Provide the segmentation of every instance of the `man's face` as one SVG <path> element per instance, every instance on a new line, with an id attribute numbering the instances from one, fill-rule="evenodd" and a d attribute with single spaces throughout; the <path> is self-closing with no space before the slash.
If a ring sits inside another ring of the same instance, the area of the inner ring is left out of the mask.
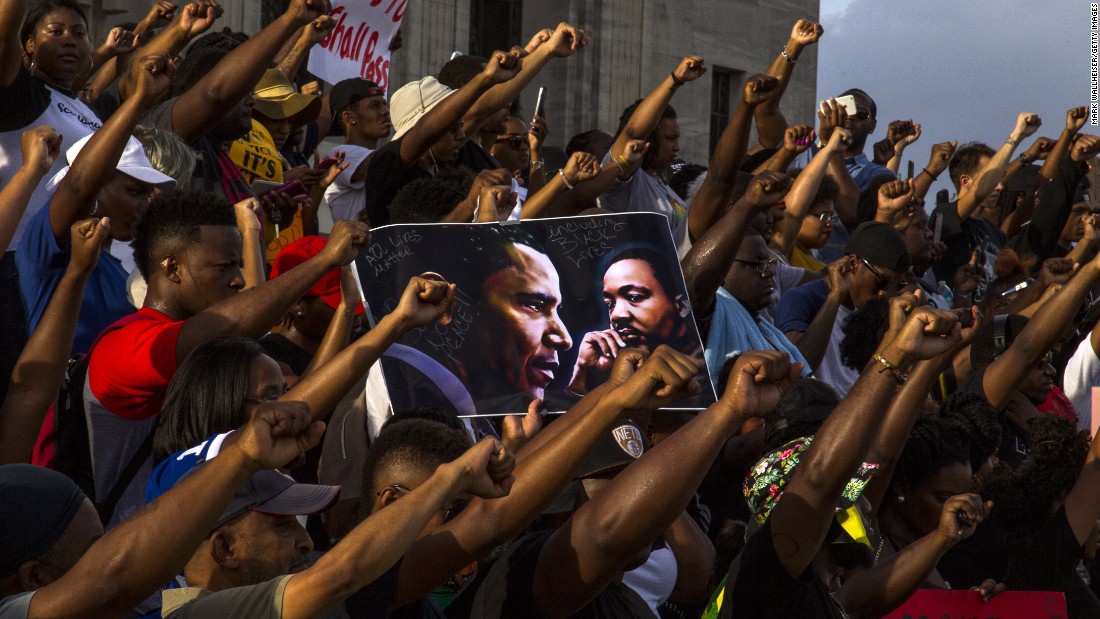
<path id="1" fill-rule="evenodd" d="M 485 352 L 491 369 L 517 389 L 528 391 L 541 398 L 545 389 L 554 378 L 559 365 L 558 354 L 572 348 L 572 341 L 558 313 L 561 301 L 559 276 L 554 266 L 546 255 L 524 245 L 512 245 L 510 249 L 512 265 L 489 276 L 484 283 L 487 315 L 485 321 L 488 346 Z"/>
<path id="2" fill-rule="evenodd" d="M 755 235 L 745 237 L 739 248 L 734 262 L 727 276 L 724 286 L 753 316 L 769 305 L 774 288 L 774 266 L 768 266 L 761 272 L 758 266 L 772 259 L 763 238 Z"/>
<path id="3" fill-rule="evenodd" d="M 1037 406 L 1044 403 L 1053 387 L 1053 381 L 1056 371 L 1048 357 L 1045 357 L 1034 365 L 1019 387 L 1019 391 L 1033 404 Z"/>
<path id="4" fill-rule="evenodd" d="M 683 324 L 679 314 L 684 301 L 670 298 L 655 276 L 652 268 L 647 261 L 640 259 L 626 259 L 613 263 L 603 277 L 603 298 L 609 312 L 610 323 L 628 347 L 635 347 L 650 351 L 682 334 Z"/>
<path id="5" fill-rule="evenodd" d="M 874 130 L 877 123 L 876 119 L 871 113 L 871 103 L 868 98 L 858 93 L 853 93 L 856 107 L 856 114 L 847 116 L 844 127 L 852 133 L 852 141 L 849 151 L 863 150 L 867 138 Z"/>
<path id="6" fill-rule="evenodd" d="M 254 119 L 258 122 L 268 131 L 272 138 L 276 149 L 282 149 L 293 130 L 291 117 L 280 119 L 276 119 L 265 116 L 257 112 L 253 112 Z"/>
<path id="7" fill-rule="evenodd" d="M 430 149 L 430 153 L 437 163 L 450 163 L 456 160 L 460 148 L 465 144 L 465 138 L 461 120 L 451 131 L 443 135 Z"/>
<path id="8" fill-rule="evenodd" d="M 1084 220 L 1089 215 L 1090 205 L 1088 201 L 1084 201 L 1073 204 L 1068 218 L 1061 234 L 1061 240 L 1069 242 L 1073 242 L 1080 241 L 1084 234 Z"/>
<path id="9" fill-rule="evenodd" d="M 200 230 L 200 241 L 186 248 L 178 259 L 181 282 L 181 301 L 189 314 L 193 315 L 220 301 L 233 296 L 245 286 L 241 269 L 243 252 L 240 232 L 235 228 L 224 226 L 202 226 Z"/>
<path id="10" fill-rule="evenodd" d="M 381 139 L 387 137 L 392 127 L 392 123 L 388 107 L 382 95 L 361 99 L 348 108 L 344 114 L 345 118 L 349 117 L 356 123 L 348 127 L 350 131 L 360 132 L 365 139 Z"/>
<path id="11" fill-rule="evenodd" d="M 916 532 L 921 535 L 929 534 L 938 528 L 944 503 L 952 496 L 973 491 L 973 478 L 970 463 L 951 463 L 940 469 L 933 477 L 915 488 L 904 491 L 906 501 L 902 503 L 895 503 L 904 521 Z"/>
<path id="12" fill-rule="evenodd" d="M 497 136 L 491 147 L 491 153 L 502 166 L 513 172 L 526 170 L 530 162 L 530 151 L 527 137 L 528 131 L 526 124 L 521 120 L 510 117 L 505 124 L 505 130 Z"/>
<path id="13" fill-rule="evenodd" d="M 926 264 L 931 260 L 933 232 L 928 226 L 928 217 L 923 209 L 916 209 L 903 235 L 913 265 L 921 265 Z"/>
<path id="14" fill-rule="evenodd" d="M 213 139 L 221 141 L 232 141 L 246 136 L 251 129 L 252 111 L 254 102 L 253 95 L 247 94 L 231 109 L 223 117 L 210 131 L 210 135 Z"/>
<path id="15" fill-rule="evenodd" d="M 905 274 L 876 265 L 872 265 L 855 257 L 856 263 L 849 294 L 854 307 L 859 308 L 872 298 L 881 297 L 891 298 L 897 295 L 899 290 L 902 286 Z"/>
<path id="16" fill-rule="evenodd" d="M 313 549 L 313 541 L 294 515 L 272 515 L 251 511 L 230 526 L 228 536 L 234 558 L 238 561 L 238 586 L 260 584 L 281 576 L 302 571 L 310 564 L 308 555 Z"/>

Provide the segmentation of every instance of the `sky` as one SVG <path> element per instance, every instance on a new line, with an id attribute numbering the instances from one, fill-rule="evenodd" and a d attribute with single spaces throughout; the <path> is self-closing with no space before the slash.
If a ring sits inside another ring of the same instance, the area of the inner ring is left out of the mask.
<path id="1" fill-rule="evenodd" d="M 883 138 L 890 120 L 911 118 L 922 125 L 922 137 L 905 151 L 905 160 L 914 160 L 917 173 L 926 164 L 932 144 L 949 140 L 982 141 L 997 149 L 1009 134 L 1020 111 L 1038 113 L 1043 123 L 1036 135 L 1057 138 L 1063 128 L 1067 108 L 1090 104 L 1090 2 L 1078 0 L 924 0 L 915 3 L 896 0 L 820 0 L 820 20 L 825 32 L 819 43 L 817 90 L 819 100 L 855 86 L 864 89 L 875 99 L 878 109 L 878 128 L 868 139 L 866 153 L 871 156 L 871 144 Z M 941 188 L 952 188 L 945 172 L 929 193 L 929 199 Z M 1100 134 L 1100 125 L 1093 126 L 1091 117 L 1082 132 Z M 1033 141 L 1034 135 L 1017 148 L 1017 155 Z"/>

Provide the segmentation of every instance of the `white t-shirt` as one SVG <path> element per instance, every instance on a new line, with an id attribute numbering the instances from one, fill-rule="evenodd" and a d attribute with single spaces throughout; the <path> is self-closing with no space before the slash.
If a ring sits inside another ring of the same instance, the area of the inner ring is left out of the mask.
<path id="1" fill-rule="evenodd" d="M 668 220 L 674 243 L 677 249 L 678 257 L 682 259 L 691 248 L 688 230 L 688 205 L 667 185 L 658 179 L 642 170 L 637 170 L 627 182 L 616 180 L 598 199 L 598 205 L 602 208 L 618 213 L 631 212 L 655 212 L 665 215 Z"/>
<path id="2" fill-rule="evenodd" d="M 678 568 L 675 555 L 669 546 L 665 545 L 652 551 L 647 561 L 640 566 L 623 574 L 622 582 L 636 592 L 650 608 L 655 616 L 659 616 L 658 608 L 668 599 L 674 590 L 678 574 Z"/>
<path id="3" fill-rule="evenodd" d="M 348 167 L 338 175 L 336 179 L 325 191 L 324 197 L 330 208 L 333 220 L 349 220 L 358 221 L 359 212 L 366 206 L 365 183 L 365 174 L 362 180 L 353 183 L 352 178 L 360 165 L 374 150 L 365 147 L 346 144 L 334 147 L 327 156 L 334 157 L 337 152 L 345 152 L 345 163 L 349 163 Z"/>
<path id="4" fill-rule="evenodd" d="M 1091 390 L 1093 386 L 1100 386 L 1100 359 L 1091 345 L 1091 332 L 1081 343 L 1066 365 L 1063 379 L 1065 395 L 1071 400 L 1078 418 L 1077 429 L 1091 432 Z"/>
<path id="5" fill-rule="evenodd" d="M 837 315 L 832 328 L 831 335 L 820 365 L 814 372 L 814 377 L 834 387 L 840 397 L 843 398 L 852 387 L 861 373 L 846 366 L 841 359 L 839 348 L 840 344 L 844 338 L 842 327 L 846 318 L 851 314 L 852 310 L 841 305 L 838 309 Z"/>
<path id="6" fill-rule="evenodd" d="M 29 616 L 29 608 L 32 597 L 35 592 L 26 592 L 24 593 L 16 594 L 0 600 L 0 619 L 27 619 Z"/>
<path id="7" fill-rule="evenodd" d="M 42 208 L 48 204 L 51 194 L 46 189 L 47 182 L 68 164 L 63 151 L 75 142 L 99 129 L 103 124 L 94 111 L 80 100 L 48 86 L 42 81 L 31 76 L 21 67 L 20 72 L 11 86 L 0 88 L 0 105 L 9 104 L 11 100 L 16 100 L 25 108 L 16 113 L 7 108 L 2 116 L 8 119 L 0 119 L 0 187 L 6 184 L 22 165 L 22 132 L 41 125 L 50 125 L 63 137 L 62 154 L 55 158 L 52 166 L 35 189 L 20 220 L 14 236 L 6 251 L 14 251 L 20 244 L 23 232 L 31 218 Z M 24 123 L 25 119 L 37 111 L 41 111 L 30 123 Z"/>

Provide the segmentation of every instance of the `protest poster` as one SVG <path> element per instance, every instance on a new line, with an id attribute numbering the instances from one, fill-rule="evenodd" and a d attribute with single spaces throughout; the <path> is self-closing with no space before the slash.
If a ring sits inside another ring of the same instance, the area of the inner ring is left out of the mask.
<path id="1" fill-rule="evenodd" d="M 407 0 L 343 0 L 333 3 L 330 15 L 336 22 L 336 26 L 322 42 L 311 51 L 308 64 L 308 70 L 330 84 L 334 84 L 345 79 L 360 77 L 376 82 L 383 91 L 387 91 L 390 60 L 390 41 L 400 26 L 406 7 Z"/>
<path id="2" fill-rule="evenodd" d="M 994 596 L 984 603 L 979 592 L 963 590 L 919 590 L 900 607 L 883 619 L 1064 619 L 1067 615 L 1066 599 L 1062 592 L 1035 591 L 1007 591 Z"/>
<path id="3" fill-rule="evenodd" d="M 662 343 L 697 357 L 703 369 L 697 378 L 700 394 L 674 403 L 670 408 L 699 410 L 715 400 L 707 372 L 702 347 L 666 218 L 650 212 L 479 224 L 400 224 L 372 229 L 372 241 L 354 262 L 371 319 L 377 321 L 394 309 L 410 277 L 430 273 L 458 286 L 455 304 L 441 323 L 411 331 L 388 350 L 381 365 L 394 411 L 415 405 L 437 405 L 461 415 L 480 416 L 523 413 L 532 397 L 544 398 L 544 412 L 563 412 L 587 392 L 606 381 L 620 346 L 653 350 Z"/>

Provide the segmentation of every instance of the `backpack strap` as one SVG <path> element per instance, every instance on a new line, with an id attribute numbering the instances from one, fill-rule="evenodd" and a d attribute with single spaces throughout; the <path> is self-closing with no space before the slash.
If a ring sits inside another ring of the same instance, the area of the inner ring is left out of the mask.
<path id="1" fill-rule="evenodd" d="M 103 502 L 95 505 L 101 521 L 106 526 L 113 516 L 116 506 L 124 493 L 151 454 L 153 438 L 155 433 L 155 428 L 150 432 L 134 454 L 112 489 Z"/>

